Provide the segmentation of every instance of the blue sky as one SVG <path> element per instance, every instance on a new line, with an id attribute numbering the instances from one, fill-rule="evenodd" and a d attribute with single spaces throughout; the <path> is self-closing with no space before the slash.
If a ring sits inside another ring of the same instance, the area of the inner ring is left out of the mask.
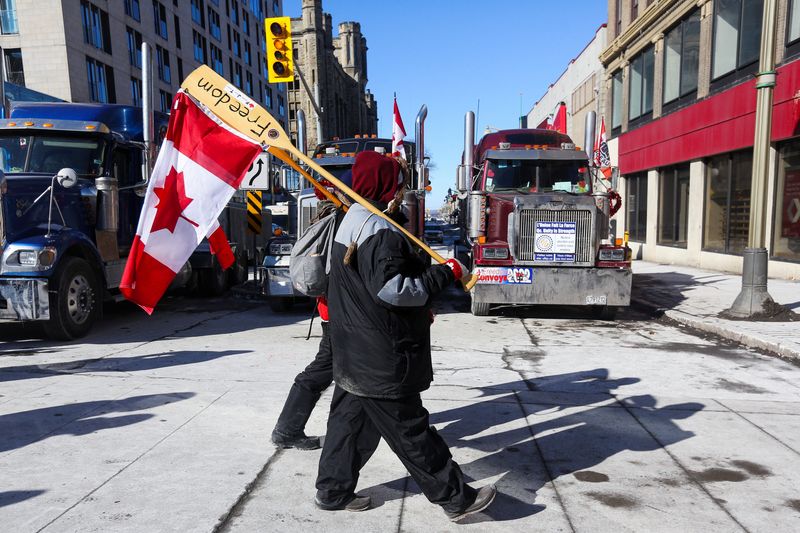
<path id="1" fill-rule="evenodd" d="M 368 86 L 378 101 L 379 135 L 391 137 L 392 96 L 395 91 L 409 140 L 413 140 L 415 116 L 423 103 L 429 107 L 426 125 L 426 148 L 437 168 L 431 170 L 432 192 L 428 197 L 428 208 L 439 208 L 448 188 L 453 186 L 463 147 L 463 120 L 466 110 L 476 110 L 480 98 L 480 113 L 476 127 L 479 138 L 487 125 L 501 129 L 517 127 L 521 108 L 524 115 L 591 39 L 597 28 L 607 20 L 607 2 L 603 0 L 524 0 L 497 2 L 470 0 L 406 0 L 399 2 L 371 0 L 323 0 L 323 10 L 332 14 L 335 29 L 340 21 L 359 21 L 368 45 Z M 283 14 L 294 17 L 300 16 L 300 0 L 285 0 Z"/>

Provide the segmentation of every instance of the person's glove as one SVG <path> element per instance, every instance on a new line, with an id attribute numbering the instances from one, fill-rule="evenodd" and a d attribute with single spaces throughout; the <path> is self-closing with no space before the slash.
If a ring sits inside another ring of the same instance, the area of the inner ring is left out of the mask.
<path id="1" fill-rule="evenodd" d="M 465 265 L 464 266 L 461 262 L 454 258 L 452 258 L 447 260 L 445 264 L 451 269 L 453 273 L 456 280 L 461 280 L 465 274 L 469 272 Z"/>

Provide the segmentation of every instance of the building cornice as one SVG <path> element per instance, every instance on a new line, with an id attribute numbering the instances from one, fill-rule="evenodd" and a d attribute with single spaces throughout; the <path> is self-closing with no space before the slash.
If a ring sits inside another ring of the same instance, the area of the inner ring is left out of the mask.
<path id="1" fill-rule="evenodd" d="M 599 58 L 604 67 L 608 67 L 610 63 L 620 56 L 635 41 L 658 27 L 658 34 L 663 36 L 663 29 L 671 24 L 693 8 L 702 6 L 710 0 L 699 0 L 685 1 L 676 8 L 674 0 L 657 0 L 620 35 L 616 37 L 600 55 Z M 652 39 L 646 39 L 648 45 Z M 662 16 L 669 12 L 669 16 Z"/>

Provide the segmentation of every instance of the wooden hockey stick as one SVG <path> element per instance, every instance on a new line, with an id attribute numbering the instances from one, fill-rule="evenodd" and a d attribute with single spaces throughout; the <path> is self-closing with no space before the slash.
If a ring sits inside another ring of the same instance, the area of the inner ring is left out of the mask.
<path id="1" fill-rule="evenodd" d="M 441 264 L 447 262 L 444 258 L 407 230 L 401 225 L 390 218 L 295 147 L 279 123 L 262 107 L 208 66 L 202 64 L 184 80 L 181 87 L 211 111 L 221 120 L 244 135 L 268 146 L 268 151 L 285 161 L 290 160 L 289 154 L 303 162 L 334 185 L 353 200 L 375 215 L 379 216 L 397 228 L 407 237 L 427 253 L 437 262 Z M 467 272 L 461 280 L 465 290 L 472 289 L 478 278 Z M 326 197 L 331 193 L 325 189 Z M 311 183 L 317 181 L 312 178 Z"/>

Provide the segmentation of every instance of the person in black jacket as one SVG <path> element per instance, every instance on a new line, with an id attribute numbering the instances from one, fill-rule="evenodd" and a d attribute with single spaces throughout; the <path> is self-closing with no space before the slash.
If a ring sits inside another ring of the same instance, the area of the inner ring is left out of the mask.
<path id="1" fill-rule="evenodd" d="M 369 498 L 354 494 L 360 472 L 383 437 L 431 502 L 442 506 L 447 516 L 454 520 L 484 509 L 492 502 L 497 491 L 492 484 L 477 490 L 467 485 L 460 467 L 453 460 L 447 444 L 429 424 L 428 413 L 421 403 L 420 392 L 428 389 L 433 378 L 430 345 L 430 304 L 432 298 L 467 272 L 456 259 L 442 265 L 429 266 L 428 257 L 422 258 L 398 229 L 360 205 L 354 204 L 345 215 L 336 234 L 332 251 L 328 296 L 335 389 L 316 484 L 316 504 L 320 509 L 361 511 L 370 508 Z M 358 153 L 353 169 L 353 189 L 382 210 L 390 202 L 395 206 L 402 193 L 400 166 L 394 159 L 374 152 Z"/>

